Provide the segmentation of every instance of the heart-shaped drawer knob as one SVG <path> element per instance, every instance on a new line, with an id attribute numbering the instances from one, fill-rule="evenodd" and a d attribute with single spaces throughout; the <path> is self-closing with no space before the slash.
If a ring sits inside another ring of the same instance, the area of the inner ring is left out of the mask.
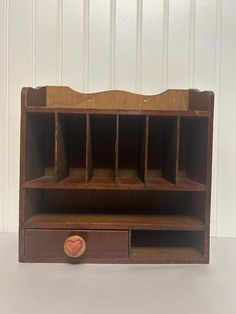
<path id="1" fill-rule="evenodd" d="M 67 256 L 72 257 L 78 257 L 82 255 L 85 252 L 86 246 L 85 240 L 81 237 L 77 235 L 74 235 L 67 238 L 64 243 L 64 251 Z"/>

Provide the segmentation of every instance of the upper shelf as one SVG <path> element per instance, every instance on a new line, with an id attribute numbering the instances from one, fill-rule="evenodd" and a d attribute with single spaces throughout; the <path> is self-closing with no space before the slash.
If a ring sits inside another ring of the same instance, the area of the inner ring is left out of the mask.
<path id="1" fill-rule="evenodd" d="M 104 110 L 153 111 L 157 110 L 178 111 L 213 111 L 214 93 L 210 91 L 201 91 L 193 89 L 169 89 L 162 93 L 155 95 L 141 95 L 125 91 L 113 90 L 94 93 L 79 93 L 66 86 L 47 86 L 38 88 L 24 87 L 22 90 L 22 109 L 39 108 L 55 109 L 59 108 L 64 109 L 89 109 Z"/>

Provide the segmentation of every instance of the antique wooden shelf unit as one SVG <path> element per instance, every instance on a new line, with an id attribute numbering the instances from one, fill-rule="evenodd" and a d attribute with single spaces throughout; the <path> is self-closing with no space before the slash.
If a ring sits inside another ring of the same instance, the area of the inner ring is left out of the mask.
<path id="1" fill-rule="evenodd" d="M 194 90 L 168 90 L 158 95 L 147 96 L 121 91 L 108 91 L 90 94 L 84 94 L 76 92 L 67 87 L 49 87 L 34 88 L 22 88 L 21 141 L 19 258 L 21 262 L 124 263 L 209 263 L 209 239 L 213 115 L 214 93 Z"/>

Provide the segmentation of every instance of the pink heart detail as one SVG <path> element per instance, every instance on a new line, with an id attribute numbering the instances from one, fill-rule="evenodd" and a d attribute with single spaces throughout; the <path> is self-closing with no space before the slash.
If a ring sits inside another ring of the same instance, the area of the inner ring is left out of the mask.
<path id="1" fill-rule="evenodd" d="M 72 256 L 76 256 L 80 251 L 82 249 L 83 245 L 82 241 L 78 240 L 77 240 L 74 242 L 73 242 L 69 240 L 70 241 L 67 241 L 65 245 L 69 252 Z"/>

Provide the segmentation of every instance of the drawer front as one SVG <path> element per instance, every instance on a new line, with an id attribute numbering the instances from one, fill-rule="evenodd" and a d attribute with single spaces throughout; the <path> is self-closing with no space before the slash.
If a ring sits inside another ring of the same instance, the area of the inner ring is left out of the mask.
<path id="1" fill-rule="evenodd" d="M 128 258 L 128 231 L 112 231 L 106 230 L 102 231 L 96 230 L 66 230 L 26 229 L 25 232 L 25 258 L 40 261 L 82 261 L 88 258 Z M 79 257 L 70 257 L 65 254 L 64 247 L 65 241 L 72 236 L 78 236 L 82 238 L 86 244 L 86 248 L 83 254 Z"/>

